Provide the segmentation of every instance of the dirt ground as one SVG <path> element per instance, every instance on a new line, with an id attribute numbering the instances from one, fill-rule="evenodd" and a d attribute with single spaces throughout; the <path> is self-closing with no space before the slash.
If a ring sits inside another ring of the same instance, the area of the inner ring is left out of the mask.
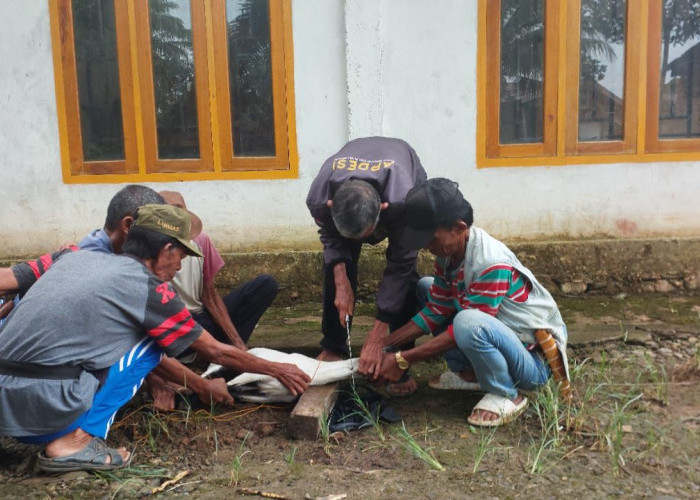
<path id="1" fill-rule="evenodd" d="M 440 359 L 413 367 L 420 389 L 410 398 L 387 398 L 385 402 L 400 413 L 407 433 L 401 433 L 402 424 L 382 424 L 359 431 L 322 436 L 317 441 L 296 441 L 286 438 L 285 427 L 292 405 L 237 405 L 233 408 L 187 409 L 168 414 L 156 414 L 137 401 L 129 405 L 113 428 L 108 443 L 132 449 L 136 455 L 130 468 L 112 473 L 72 473 L 59 476 L 39 475 L 33 469 L 37 448 L 20 445 L 8 439 L 0 439 L 0 498 L 141 498 L 156 494 L 166 498 L 185 495 L 197 498 L 253 498 L 272 493 L 274 498 L 382 499 L 405 498 L 445 499 L 475 497 L 502 498 L 533 497 L 613 497 L 700 498 L 700 296 L 621 296 L 557 297 L 570 330 L 570 350 L 575 398 L 571 406 L 560 403 L 551 385 L 532 396 L 528 411 L 515 423 L 492 431 L 470 427 L 465 420 L 480 395 L 430 389 L 426 380 L 445 369 Z M 315 354 L 319 335 L 318 305 L 301 304 L 272 310 L 254 334 L 254 344 Z M 361 306 L 354 327 L 353 346 L 357 355 L 371 318 L 371 306 Z M 434 460 L 422 459 L 408 448 L 410 442 Z"/>

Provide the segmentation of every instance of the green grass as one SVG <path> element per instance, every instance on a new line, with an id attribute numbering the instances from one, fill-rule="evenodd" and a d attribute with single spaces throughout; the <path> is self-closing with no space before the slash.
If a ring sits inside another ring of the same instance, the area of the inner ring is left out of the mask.
<path id="1" fill-rule="evenodd" d="M 377 435 L 382 442 L 386 440 L 386 438 L 383 427 L 378 415 L 374 415 L 360 395 L 357 391 L 357 387 L 352 386 L 351 397 L 359 408 L 358 413 L 360 413 L 370 422 L 371 426 L 375 431 Z"/>
<path id="2" fill-rule="evenodd" d="M 400 427 L 396 429 L 394 437 L 398 443 L 412 455 L 426 463 L 432 468 L 439 471 L 444 471 L 445 469 L 439 461 L 437 460 L 432 452 L 431 448 L 425 448 L 421 446 L 412 434 L 408 430 L 403 420 Z"/>
<path id="3" fill-rule="evenodd" d="M 474 464 L 472 470 L 473 475 L 477 473 L 483 460 L 489 452 L 493 450 L 492 444 L 493 444 L 495 435 L 498 428 L 497 427 L 491 428 L 476 428 L 470 425 L 470 432 L 472 432 L 479 435 L 479 439 L 474 454 Z"/>
<path id="4" fill-rule="evenodd" d="M 239 446 L 236 454 L 232 460 L 230 466 L 230 475 L 229 486 L 236 487 L 241 479 L 241 474 L 243 463 L 243 458 L 246 454 L 250 453 L 250 450 L 246 450 L 245 447 L 246 442 L 250 435 L 250 432 L 248 432 L 242 441 Z"/>

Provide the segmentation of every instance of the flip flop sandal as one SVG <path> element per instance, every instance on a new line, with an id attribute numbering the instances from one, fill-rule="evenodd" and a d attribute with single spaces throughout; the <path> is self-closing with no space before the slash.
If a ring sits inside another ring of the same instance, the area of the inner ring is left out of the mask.
<path id="1" fill-rule="evenodd" d="M 133 456 L 131 453 L 129 459 L 125 461 L 116 449 L 108 447 L 102 438 L 94 437 L 86 447 L 76 453 L 66 456 L 54 458 L 46 457 L 43 452 L 38 453 L 37 466 L 37 470 L 48 472 L 65 472 L 78 471 L 109 470 L 122 468 L 128 466 Z M 112 460 L 108 463 L 107 461 L 108 457 Z"/>
<path id="2" fill-rule="evenodd" d="M 490 393 L 488 393 L 475 405 L 474 410 L 478 409 L 488 411 L 496 414 L 500 417 L 495 420 L 483 420 L 469 416 L 467 420 L 469 424 L 482 427 L 496 427 L 513 421 L 526 409 L 528 402 L 527 397 L 523 397 L 522 401 L 517 404 L 505 397 Z"/>
<path id="3" fill-rule="evenodd" d="M 451 371 L 447 371 L 442 373 L 437 380 L 432 380 L 428 382 L 429 387 L 441 390 L 459 390 L 476 392 L 483 391 L 479 383 L 477 382 L 464 381 L 456 372 Z"/>

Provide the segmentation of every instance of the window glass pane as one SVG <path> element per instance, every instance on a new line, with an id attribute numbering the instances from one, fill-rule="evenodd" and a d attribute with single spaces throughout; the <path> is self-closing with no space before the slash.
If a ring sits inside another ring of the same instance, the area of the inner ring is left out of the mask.
<path id="1" fill-rule="evenodd" d="M 158 158 L 165 159 L 199 158 L 199 145 L 198 124 L 190 4 L 189 0 L 149 0 L 154 89 L 158 143 Z"/>
<path id="2" fill-rule="evenodd" d="M 621 140 L 623 136 L 625 59 L 625 0 L 581 0 L 580 49 L 579 113 L 578 134 L 579 141 Z"/>
<path id="3" fill-rule="evenodd" d="M 72 7 L 74 26 L 75 50 L 83 156 L 85 161 L 116 160 L 124 159 L 124 145 L 117 51 L 115 15 L 113 0 L 73 0 Z"/>
<path id="4" fill-rule="evenodd" d="M 514 143 L 532 143 L 543 142 L 543 116 L 544 34 L 544 0 L 501 0 L 501 55 L 500 78 L 500 140 L 501 144 Z"/>
<path id="5" fill-rule="evenodd" d="M 230 92 L 234 156 L 275 156 L 275 138 L 270 47 L 270 32 L 268 0 L 227 0 L 226 6 Z"/>
<path id="6" fill-rule="evenodd" d="M 662 31 L 660 96 L 659 109 L 659 138 L 683 138 L 700 137 L 700 26 L 697 15 L 691 15 L 698 12 L 698 2 L 693 0 L 664 0 L 663 5 L 663 26 Z"/>

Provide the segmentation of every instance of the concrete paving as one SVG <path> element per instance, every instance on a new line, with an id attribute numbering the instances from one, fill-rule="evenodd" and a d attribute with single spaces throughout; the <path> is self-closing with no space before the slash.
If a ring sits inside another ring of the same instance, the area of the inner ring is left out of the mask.
<path id="1" fill-rule="evenodd" d="M 576 298 L 559 298 L 563 316 L 569 329 L 569 349 L 608 343 L 622 342 L 634 345 L 646 345 L 651 342 L 680 340 L 700 337 L 700 295 L 694 293 L 689 295 L 668 296 L 656 294 L 633 296 L 597 296 L 594 302 Z M 253 334 L 250 346 L 264 346 L 287 351 L 298 351 L 313 354 L 318 351 L 321 337 L 321 313 L 319 304 L 307 302 L 288 307 L 273 307 L 263 318 Z M 374 321 L 370 306 L 365 305 L 363 314 L 355 314 L 351 341 L 355 355 L 357 355 Z"/>

